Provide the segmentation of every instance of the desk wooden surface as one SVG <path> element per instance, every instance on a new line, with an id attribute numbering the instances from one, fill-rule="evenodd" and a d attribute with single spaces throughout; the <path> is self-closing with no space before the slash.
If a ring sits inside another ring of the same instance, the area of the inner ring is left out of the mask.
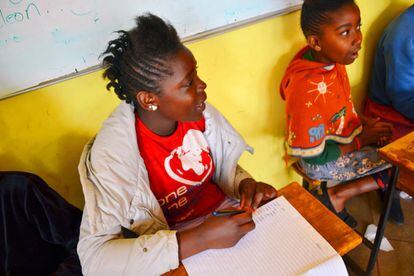
<path id="1" fill-rule="evenodd" d="M 409 171 L 414 172 L 414 131 L 396 140 L 382 148 L 379 149 L 379 152 L 382 157 L 391 163 L 404 169 Z"/>
<path id="2" fill-rule="evenodd" d="M 346 224 L 330 211 L 299 184 L 294 182 L 278 191 L 280 195 L 283 195 L 312 226 L 320 233 L 341 256 L 344 255 L 362 243 L 362 238 Z"/>
<path id="3" fill-rule="evenodd" d="M 341 220 L 337 217 L 296 182 L 294 182 L 279 190 L 279 195 L 283 195 L 297 210 L 331 245 L 342 257 L 344 255 L 362 243 L 362 238 Z M 187 275 L 184 266 L 181 264 L 178 268 L 164 275 Z"/>
<path id="4" fill-rule="evenodd" d="M 414 131 L 396 140 L 384 147 L 379 150 L 380 156 L 392 164 L 399 167 L 400 170 L 397 187 L 402 190 L 413 196 L 414 194 Z"/>

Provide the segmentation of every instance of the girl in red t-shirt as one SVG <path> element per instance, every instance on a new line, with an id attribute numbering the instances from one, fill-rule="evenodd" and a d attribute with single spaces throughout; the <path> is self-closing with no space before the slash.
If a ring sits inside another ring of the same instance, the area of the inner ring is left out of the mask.
<path id="1" fill-rule="evenodd" d="M 203 113 L 206 108 L 206 85 L 197 75 L 197 63 L 190 50 L 182 44 L 174 28 L 155 15 L 147 14 L 136 19 L 137 26 L 129 32 L 121 31 L 119 38 L 111 41 L 104 55 L 104 63 L 108 66 L 104 74 L 109 80 L 108 89 L 112 87 L 120 99 L 124 100 L 135 108 L 135 127 L 139 152 L 145 164 L 152 194 L 142 194 L 138 200 L 145 202 L 151 201 L 155 196 L 171 229 L 178 229 L 177 233 L 178 251 L 180 260 L 210 248 L 224 248 L 233 246 L 247 233 L 253 229 L 252 211 L 261 203 L 277 196 L 276 190 L 268 184 L 257 182 L 250 177 L 242 179 L 239 184 L 240 203 L 232 208 L 246 210 L 242 214 L 218 217 L 210 216 L 211 212 L 221 208 L 230 202 L 229 197 L 214 183 L 213 178 L 217 164 L 205 137 L 207 126 Z M 93 254 L 93 258 L 86 259 L 81 258 L 81 263 L 98 261 L 102 254 Z M 182 232 L 181 225 L 187 225 L 193 221 L 197 221 L 197 227 L 187 227 Z M 148 266 L 153 262 L 155 258 L 148 257 Z M 112 212 L 109 207 L 105 212 Z M 125 250 L 132 249 L 125 246 Z M 109 158 L 108 162 L 114 161 Z"/>

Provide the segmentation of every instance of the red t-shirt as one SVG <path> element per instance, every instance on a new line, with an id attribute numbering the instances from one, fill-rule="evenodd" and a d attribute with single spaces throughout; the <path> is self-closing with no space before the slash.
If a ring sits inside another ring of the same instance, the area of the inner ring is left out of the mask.
<path id="1" fill-rule="evenodd" d="M 213 161 L 210 155 L 210 150 L 203 134 L 205 127 L 205 122 L 204 118 L 196 122 L 179 122 L 177 128 L 174 133 L 166 137 L 157 135 L 147 128 L 141 120 L 136 115 L 136 130 L 139 149 L 149 175 L 150 187 L 158 201 L 169 224 L 173 225 L 177 223 L 190 220 L 207 214 L 213 211 L 221 204 L 225 197 L 221 189 L 211 180 L 215 169 Z"/>

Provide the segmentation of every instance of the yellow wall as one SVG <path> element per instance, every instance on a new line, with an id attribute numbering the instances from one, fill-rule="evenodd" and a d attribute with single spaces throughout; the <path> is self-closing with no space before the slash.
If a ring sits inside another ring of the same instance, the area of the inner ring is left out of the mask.
<path id="1" fill-rule="evenodd" d="M 294 180 L 301 181 L 293 172 L 285 168 L 283 159 L 284 119 L 284 104 L 279 97 L 278 86 L 288 62 L 305 43 L 299 27 L 299 11 L 286 15 L 273 18 L 187 45 L 198 60 L 200 76 L 209 84 L 207 90 L 209 101 L 222 111 L 256 151 L 254 156 L 245 153 L 240 163 L 258 179 L 280 187 Z M 102 72 L 97 72 L 5 100 L 0 101 L 0 170 L 23 170 L 38 174 L 68 200 L 79 207 L 83 206 L 83 199 L 77 171 L 77 165 L 83 145 L 98 131 L 102 122 L 118 103 L 116 97 L 104 89 L 105 83 L 101 78 Z M 365 37 L 364 48 L 358 60 L 348 69 L 356 103 L 360 103 L 365 95 L 374 46 L 381 32 L 388 22 L 413 2 L 408 0 L 375 0 L 358 0 L 361 10 Z"/>

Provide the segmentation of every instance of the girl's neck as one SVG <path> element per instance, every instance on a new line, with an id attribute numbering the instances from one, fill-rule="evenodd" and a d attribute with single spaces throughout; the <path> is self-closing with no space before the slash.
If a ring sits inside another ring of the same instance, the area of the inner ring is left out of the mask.
<path id="1" fill-rule="evenodd" d="M 321 54 L 320 52 L 314 51 L 312 48 L 311 50 L 311 55 L 316 62 L 328 64 L 333 64 L 335 63 L 331 61 L 322 55 Z"/>
<path id="2" fill-rule="evenodd" d="M 146 127 L 154 133 L 160 136 L 168 136 L 172 134 L 173 134 L 177 127 L 178 123 L 179 122 L 175 121 L 168 120 L 160 116 L 159 114 L 160 113 L 143 110 L 140 108 L 137 110 L 138 116 L 143 123 L 144 123 Z"/>

